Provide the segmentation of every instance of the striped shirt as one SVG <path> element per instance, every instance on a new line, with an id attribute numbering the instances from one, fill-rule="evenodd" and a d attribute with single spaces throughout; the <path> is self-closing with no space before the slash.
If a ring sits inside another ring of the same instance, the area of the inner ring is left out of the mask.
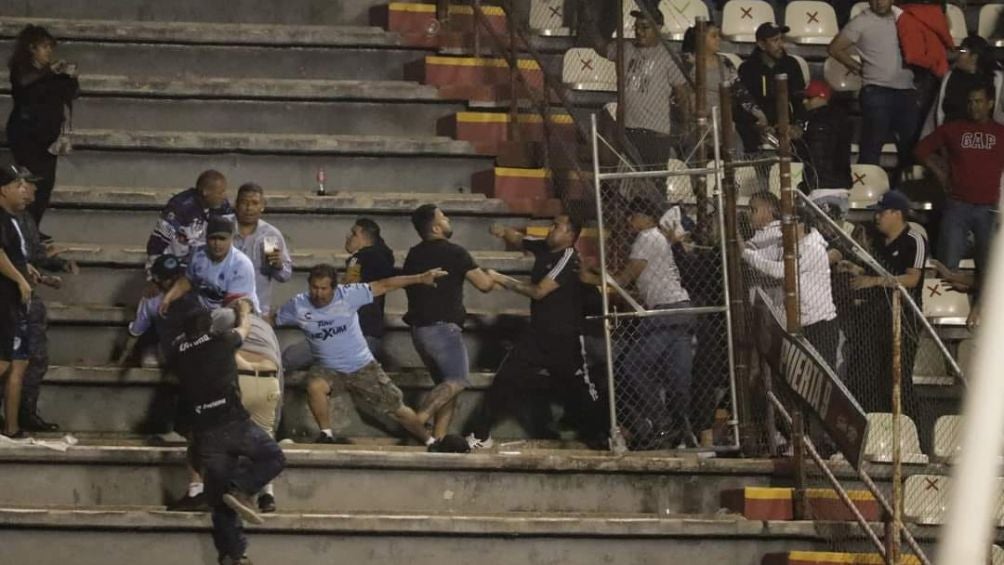
<path id="1" fill-rule="evenodd" d="M 523 241 L 523 248 L 534 255 L 535 261 L 531 273 L 531 281 L 534 285 L 547 278 L 559 284 L 558 288 L 539 300 L 531 300 L 531 327 L 543 333 L 564 335 L 581 333 L 583 318 L 582 286 L 579 280 L 580 264 L 578 255 L 574 248 L 567 248 L 555 251 L 550 250 L 545 240 L 527 237 Z"/>

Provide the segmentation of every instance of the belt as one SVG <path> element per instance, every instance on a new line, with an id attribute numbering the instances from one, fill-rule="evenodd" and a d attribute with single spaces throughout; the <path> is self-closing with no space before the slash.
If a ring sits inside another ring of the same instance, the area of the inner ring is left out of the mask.
<path id="1" fill-rule="evenodd" d="M 242 369 L 238 369 L 237 374 L 245 376 L 266 377 L 270 377 L 274 378 L 278 376 L 277 370 L 258 370 Z"/>

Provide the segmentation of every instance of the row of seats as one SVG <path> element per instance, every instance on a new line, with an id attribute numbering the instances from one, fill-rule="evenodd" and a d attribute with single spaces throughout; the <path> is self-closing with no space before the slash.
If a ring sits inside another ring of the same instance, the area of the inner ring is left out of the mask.
<path id="1" fill-rule="evenodd" d="M 839 31 L 836 14 L 829 3 L 816 0 L 795 0 L 788 3 L 785 10 L 784 24 L 790 28 L 787 39 L 799 44 L 828 44 Z M 755 30 L 762 23 L 775 21 L 773 6 L 762 0 L 731 0 L 725 4 L 722 16 L 722 31 L 725 38 L 734 42 L 751 43 L 755 41 Z M 661 0 L 660 8 L 665 18 L 662 34 L 674 40 L 680 40 L 688 27 L 692 26 L 698 17 L 709 19 L 708 7 L 701 0 Z M 530 13 L 530 27 L 543 35 L 560 36 L 572 33 L 565 24 L 564 0 L 533 0 Z M 997 23 L 1004 9 L 1001 4 L 987 4 L 980 9 L 978 31 L 981 36 L 991 38 L 997 30 Z M 960 7 L 948 3 L 946 10 L 951 34 L 957 45 L 968 35 L 965 15 Z M 633 20 L 628 13 L 636 7 L 632 1 L 624 1 L 624 37 L 633 37 Z M 868 8 L 868 2 L 858 2 L 852 7 L 851 18 Z"/>

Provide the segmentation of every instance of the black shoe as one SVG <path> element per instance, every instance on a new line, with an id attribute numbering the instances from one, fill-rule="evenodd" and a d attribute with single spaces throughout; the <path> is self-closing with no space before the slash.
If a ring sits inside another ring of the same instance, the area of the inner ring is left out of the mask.
<path id="1" fill-rule="evenodd" d="M 350 444 L 353 442 L 347 438 L 339 436 L 328 436 L 327 434 L 321 433 L 314 441 L 314 443 L 321 444 L 340 444 L 345 445 Z"/>
<path id="2" fill-rule="evenodd" d="M 37 412 L 34 412 L 29 414 L 21 414 L 19 417 L 19 425 L 23 430 L 38 432 L 54 432 L 59 430 L 59 425 L 45 421 Z"/>
<path id="3" fill-rule="evenodd" d="M 454 434 L 448 434 L 441 439 L 436 441 L 428 446 L 427 451 L 435 453 L 471 453 L 471 448 L 467 440 L 462 436 Z"/>
<path id="4" fill-rule="evenodd" d="M 19 429 L 18 431 L 12 434 L 2 433 L 3 436 L 9 439 L 14 440 L 23 440 L 29 438 L 28 434 L 23 429 Z"/>
<path id="5" fill-rule="evenodd" d="M 272 513 L 276 512 L 276 505 L 274 496 L 266 493 L 259 495 L 257 503 L 259 511 L 262 513 Z"/>
<path id="6" fill-rule="evenodd" d="M 39 231 L 38 234 L 40 242 L 44 244 L 52 243 L 55 240 L 52 236 L 45 233 Z"/>
<path id="7" fill-rule="evenodd" d="M 258 513 L 252 496 L 246 494 L 235 488 L 231 488 L 222 498 L 223 503 L 235 512 L 246 521 L 260 526 L 264 521 Z"/>
<path id="8" fill-rule="evenodd" d="M 210 509 L 206 499 L 205 492 L 192 496 L 186 495 L 182 498 L 167 505 L 167 511 L 188 512 L 208 512 Z"/>
<path id="9" fill-rule="evenodd" d="M 219 559 L 219 565 L 253 565 L 250 559 L 246 556 L 242 556 L 238 558 L 233 558 L 228 556 L 224 556 Z"/>

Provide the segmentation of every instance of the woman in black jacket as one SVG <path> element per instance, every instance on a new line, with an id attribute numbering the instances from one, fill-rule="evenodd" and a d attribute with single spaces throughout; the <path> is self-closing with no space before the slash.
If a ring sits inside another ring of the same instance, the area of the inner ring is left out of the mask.
<path id="1" fill-rule="evenodd" d="M 26 167 L 42 179 L 37 182 L 36 200 L 29 209 L 36 222 L 41 225 L 42 216 L 48 206 L 55 179 L 57 156 L 50 152 L 50 147 L 59 138 L 64 121 L 66 109 L 77 95 L 79 89 L 75 66 L 54 58 L 56 40 L 43 26 L 28 25 L 19 33 L 8 65 L 14 105 L 6 126 L 7 141 L 17 164 Z"/>

